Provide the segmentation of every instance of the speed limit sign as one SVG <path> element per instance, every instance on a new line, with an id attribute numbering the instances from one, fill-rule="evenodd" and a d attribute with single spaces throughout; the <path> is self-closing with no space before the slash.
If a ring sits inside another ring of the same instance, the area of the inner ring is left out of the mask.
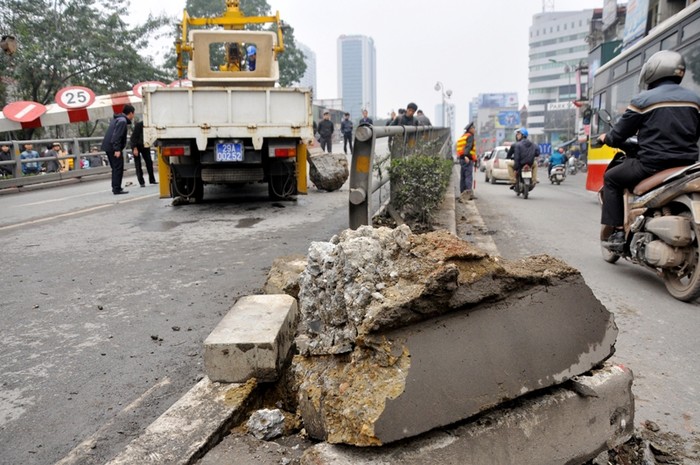
<path id="1" fill-rule="evenodd" d="M 65 109 L 75 109 L 84 108 L 94 103 L 96 97 L 93 91 L 88 88 L 80 86 L 71 86 L 69 87 L 65 87 L 58 91 L 55 97 L 56 104 Z"/>

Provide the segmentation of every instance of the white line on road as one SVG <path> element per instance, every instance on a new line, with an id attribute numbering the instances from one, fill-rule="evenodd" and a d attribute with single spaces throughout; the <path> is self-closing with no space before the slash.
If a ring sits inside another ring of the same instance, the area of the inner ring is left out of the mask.
<path id="1" fill-rule="evenodd" d="M 31 203 L 17 205 L 13 208 L 21 208 L 29 206 L 33 206 L 40 205 L 48 203 L 59 202 L 66 200 L 82 197 L 88 196 L 92 196 L 98 194 L 103 194 L 109 191 L 107 190 L 100 190 L 102 191 L 97 191 L 86 193 L 76 195 L 50 199 Z"/>
<path id="2" fill-rule="evenodd" d="M 85 460 L 85 456 L 92 453 L 93 446 L 97 443 L 98 439 L 103 436 L 112 425 L 123 416 L 130 413 L 140 406 L 143 401 L 155 391 L 171 384 L 170 378 L 166 377 L 150 388 L 138 398 L 132 402 L 90 436 L 77 446 L 65 457 L 54 465 L 66 465 L 83 463 Z"/>
<path id="3" fill-rule="evenodd" d="M 51 216 L 8 225 L 4 226 L 0 226 L 0 231 L 3 231 L 17 228 L 25 226 L 43 223 L 57 219 L 79 215 L 90 212 L 112 207 L 119 204 L 124 204 L 160 195 L 158 194 L 150 194 L 130 199 L 126 199 L 112 204 L 101 205 L 80 210 Z"/>

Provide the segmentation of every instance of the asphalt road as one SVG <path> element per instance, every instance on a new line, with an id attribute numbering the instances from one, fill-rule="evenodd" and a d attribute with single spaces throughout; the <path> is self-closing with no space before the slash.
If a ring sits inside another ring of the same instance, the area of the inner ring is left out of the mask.
<path id="1" fill-rule="evenodd" d="M 518 197 L 504 184 L 489 185 L 483 182 L 483 173 L 478 173 L 476 204 L 502 256 L 511 259 L 529 255 L 546 253 L 562 259 L 580 270 L 587 283 L 605 306 L 614 313 L 619 332 L 614 361 L 630 367 L 635 375 L 633 390 L 636 401 L 636 420 L 638 424 L 646 420 L 654 421 L 666 432 L 676 433 L 687 439 L 689 447 L 700 448 L 700 364 L 698 360 L 698 335 L 700 331 L 700 307 L 698 302 L 688 304 L 677 301 L 667 293 L 661 280 L 654 273 L 624 260 L 612 265 L 602 261 L 599 247 L 600 209 L 595 194 L 585 190 L 585 174 L 570 175 L 561 186 L 551 184 L 540 174 L 541 181 L 527 200 Z"/>
<path id="2" fill-rule="evenodd" d="M 348 226 L 348 188 L 330 193 L 309 188 L 309 195 L 299 196 L 297 201 L 269 202 L 266 185 L 256 185 L 241 191 L 208 187 L 204 204 L 172 207 L 169 199 L 159 199 L 156 186 L 130 186 L 128 195 L 112 196 L 108 179 L 24 193 L 0 196 L 0 241 L 2 245 L 0 292 L 0 464 L 102 464 L 115 455 L 203 377 L 202 343 L 239 296 L 258 293 L 273 260 L 279 256 L 307 252 L 310 241 L 326 241 Z M 137 184 L 134 176 L 124 179 Z"/>

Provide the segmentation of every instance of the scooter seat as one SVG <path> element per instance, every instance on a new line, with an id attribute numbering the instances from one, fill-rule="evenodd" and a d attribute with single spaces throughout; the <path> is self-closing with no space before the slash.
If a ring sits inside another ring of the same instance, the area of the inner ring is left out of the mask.
<path id="1" fill-rule="evenodd" d="M 686 170 L 689 166 L 680 166 L 678 167 L 670 168 L 659 172 L 645 179 L 635 186 L 632 193 L 639 196 L 648 192 L 663 183 L 665 179 L 681 171 Z"/>

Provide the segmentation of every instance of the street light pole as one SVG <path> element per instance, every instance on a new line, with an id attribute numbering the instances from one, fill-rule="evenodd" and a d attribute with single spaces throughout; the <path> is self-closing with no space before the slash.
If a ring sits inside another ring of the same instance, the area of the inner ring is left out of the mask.
<path id="1" fill-rule="evenodd" d="M 442 114 L 442 122 L 444 127 L 452 127 L 447 120 L 446 99 L 450 98 L 452 94 L 452 90 L 445 90 L 443 83 L 439 81 L 435 84 L 434 89 L 441 92 L 442 102 L 442 108 L 441 106 Z"/>

